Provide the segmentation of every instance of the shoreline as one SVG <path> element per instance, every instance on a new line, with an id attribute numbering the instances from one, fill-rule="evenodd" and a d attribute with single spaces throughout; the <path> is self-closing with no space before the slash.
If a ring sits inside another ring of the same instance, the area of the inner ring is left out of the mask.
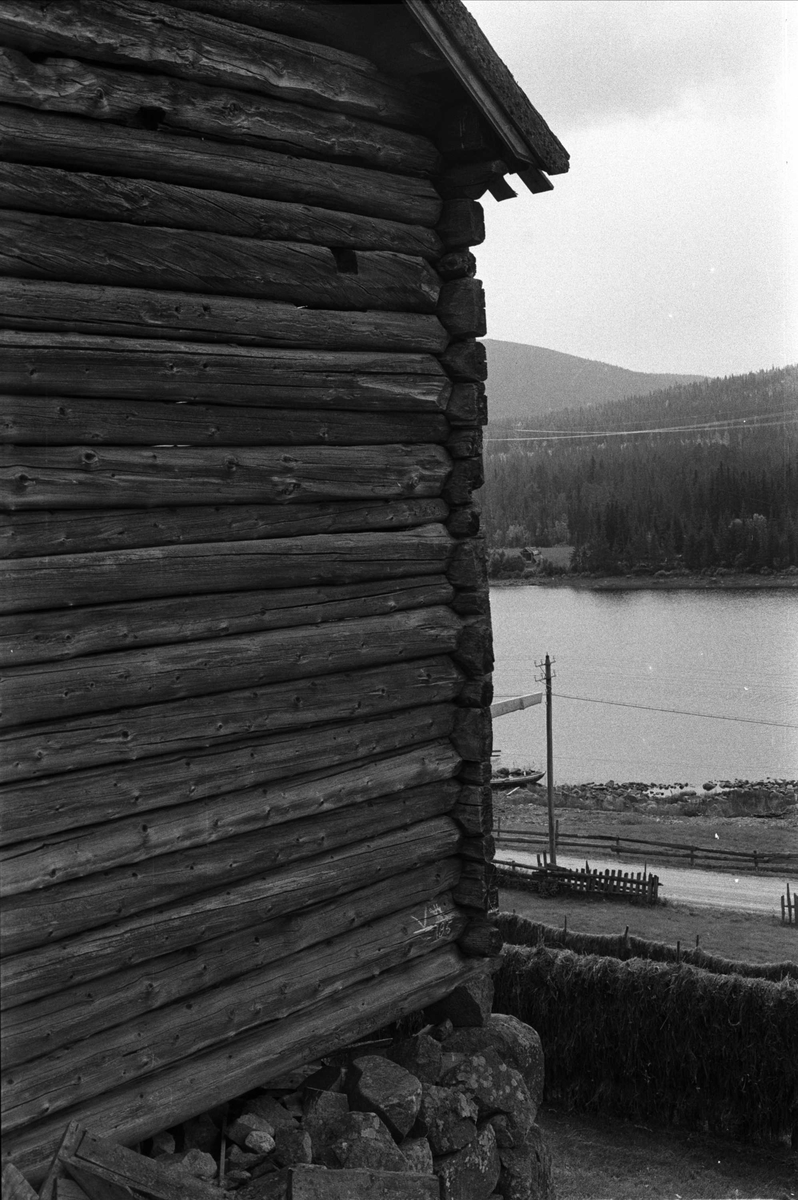
<path id="1" fill-rule="evenodd" d="M 698 575 L 655 577 L 651 576 L 578 576 L 529 577 L 517 579 L 499 579 L 489 578 L 489 586 L 499 588 L 536 587 L 552 588 L 565 587 L 580 590 L 611 591 L 618 590 L 649 590 L 656 591 L 697 590 L 720 591 L 731 590 L 798 589 L 798 574 L 761 576 L 744 574 L 717 576 L 704 576 Z"/>

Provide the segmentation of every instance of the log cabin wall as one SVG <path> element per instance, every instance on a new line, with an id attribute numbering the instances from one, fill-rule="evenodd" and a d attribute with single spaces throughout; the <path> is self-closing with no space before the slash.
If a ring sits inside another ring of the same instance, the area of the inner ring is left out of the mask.
<path id="1" fill-rule="evenodd" d="M 130 1144 L 445 994 L 495 954 L 489 776 L 491 651 L 485 560 L 472 493 L 481 484 L 481 426 L 485 418 L 484 301 L 469 248 L 485 236 L 477 197 L 489 186 L 500 196 L 505 165 L 474 149 L 474 115 L 434 62 L 427 86 L 387 72 L 361 53 L 366 8 L 409 22 L 401 7 L 239 1 L 9 0 L 0 7 L 2 427 L 6 451 L 3 616 L 3 1009 L 5 1154 L 36 1180 L 71 1117 Z M 427 54 L 397 39 L 389 53 Z"/>

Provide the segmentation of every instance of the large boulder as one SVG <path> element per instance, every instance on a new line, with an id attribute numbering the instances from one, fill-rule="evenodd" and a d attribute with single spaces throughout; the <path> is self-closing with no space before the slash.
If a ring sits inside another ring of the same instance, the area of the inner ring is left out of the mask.
<path id="1" fill-rule="evenodd" d="M 501 1167 L 494 1131 L 489 1125 L 480 1131 L 475 1139 L 462 1149 L 450 1155 L 436 1159 L 434 1169 L 440 1180 L 441 1200 L 487 1200 L 494 1191 L 499 1180 Z"/>
<path id="2" fill-rule="evenodd" d="M 391 1171 L 408 1171 L 408 1163 L 385 1124 L 374 1112 L 350 1112 L 343 1123 L 338 1136 L 331 1146 L 331 1151 L 341 1168 L 354 1169 L 358 1168 Z"/>
<path id="3" fill-rule="evenodd" d="M 457 1029 L 444 1040 L 443 1049 L 445 1053 L 475 1054 L 487 1049 L 492 1049 L 515 1070 L 519 1071 L 528 1089 L 534 1107 L 533 1118 L 542 1100 L 544 1081 L 544 1056 L 539 1036 L 534 1029 L 517 1018 L 507 1014 L 492 1013 L 483 1028 Z"/>
<path id="4" fill-rule="evenodd" d="M 449 1018 L 455 1027 L 484 1026 L 490 1017 L 494 992 L 493 980 L 490 975 L 486 974 L 477 977 L 457 987 L 446 997 L 432 1005 L 427 1011 L 428 1018 L 435 1023 Z"/>
<path id="5" fill-rule="evenodd" d="M 530 1124 L 534 1120 L 532 1100 L 520 1072 L 511 1067 L 491 1047 L 467 1056 L 442 1074 L 441 1086 L 457 1088 L 472 1097 L 477 1105 L 480 1117 L 487 1117 L 497 1112 L 518 1114 L 521 1120 L 526 1119 Z"/>
<path id="6" fill-rule="evenodd" d="M 478 1112 L 476 1104 L 460 1090 L 425 1084 L 416 1128 L 427 1137 L 434 1155 L 442 1155 L 457 1151 L 475 1139 L 477 1135 L 476 1123 Z"/>
<path id="7" fill-rule="evenodd" d="M 421 1032 L 412 1037 L 404 1039 L 394 1044 L 388 1051 L 388 1057 L 413 1075 L 423 1084 L 436 1084 L 440 1073 L 442 1053 L 440 1042 L 427 1033 Z"/>
<path id="8" fill-rule="evenodd" d="M 398 1141 L 404 1138 L 415 1123 L 422 1100 L 422 1085 L 418 1078 L 397 1063 L 378 1055 L 368 1055 L 357 1059 L 352 1063 L 347 1079 L 347 1087 L 351 1108 L 356 1111 L 377 1114 Z"/>

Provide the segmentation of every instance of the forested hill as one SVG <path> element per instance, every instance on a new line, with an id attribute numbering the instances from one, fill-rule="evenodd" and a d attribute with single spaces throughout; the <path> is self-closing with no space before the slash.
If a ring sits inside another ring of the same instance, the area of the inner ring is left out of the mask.
<path id="1" fill-rule="evenodd" d="M 491 419 L 520 418 L 527 419 L 545 411 L 577 406 L 600 404 L 631 395 L 643 395 L 665 387 L 703 378 L 695 375 L 653 374 L 633 371 L 605 363 L 535 346 L 485 338 L 489 373 L 489 404 Z"/>
<path id="2" fill-rule="evenodd" d="M 551 412 L 533 422 L 492 421 L 487 432 L 483 523 L 490 548 L 570 544 L 575 547 L 574 568 L 605 573 L 725 567 L 738 570 L 780 569 L 798 563 L 798 366 L 705 381 L 594 407 Z"/>

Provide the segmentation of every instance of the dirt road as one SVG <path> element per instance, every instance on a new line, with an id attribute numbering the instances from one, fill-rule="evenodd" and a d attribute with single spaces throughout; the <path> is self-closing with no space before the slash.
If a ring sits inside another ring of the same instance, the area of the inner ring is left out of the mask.
<path id="1" fill-rule="evenodd" d="M 785 880 L 775 876 L 730 875 L 695 869 L 655 865 L 650 869 L 661 878 L 660 896 L 677 902 L 726 908 L 739 911 L 780 914 L 780 896 L 786 892 Z M 590 856 L 590 868 L 630 871 L 635 874 L 642 869 L 640 862 L 625 862 L 614 857 L 610 859 L 597 859 Z M 536 854 L 519 850 L 497 849 L 496 862 L 511 860 L 527 865 L 536 866 Z M 558 864 L 573 869 L 583 868 L 585 860 L 565 855 L 558 855 Z M 791 889 L 798 880 L 790 879 Z"/>

